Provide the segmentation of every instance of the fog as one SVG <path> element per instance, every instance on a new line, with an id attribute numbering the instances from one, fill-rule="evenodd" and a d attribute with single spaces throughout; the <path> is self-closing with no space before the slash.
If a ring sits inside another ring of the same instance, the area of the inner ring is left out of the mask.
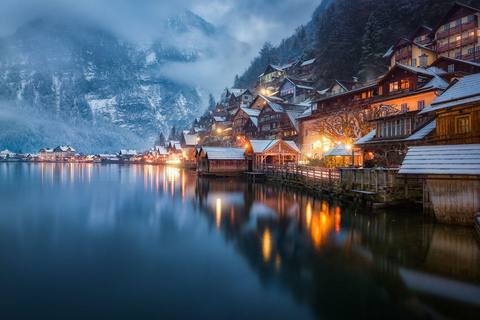
<path id="1" fill-rule="evenodd" d="M 227 0 L 178 0 L 174 1 L 164 0 L 0 0 L 0 37 L 11 35 L 25 23 L 38 18 L 60 18 L 65 22 L 71 19 L 76 19 L 106 28 L 122 40 L 133 42 L 139 45 L 146 45 L 158 36 L 162 22 L 188 9 L 195 13 L 241 42 L 249 44 L 251 46 L 240 46 L 227 54 L 222 51 L 220 42 L 209 44 L 217 54 L 185 65 L 175 63 L 165 65 L 162 71 L 173 80 L 190 85 L 198 85 L 208 92 L 213 92 L 218 98 L 225 87 L 231 85 L 235 74 L 241 74 L 248 66 L 249 62 L 257 53 L 265 41 L 270 41 L 274 44 L 293 33 L 295 27 L 308 21 L 313 11 L 320 1 L 302 0 L 291 1 L 283 0 L 245 0 L 241 1 Z M 183 70 L 181 77 L 176 70 Z"/>

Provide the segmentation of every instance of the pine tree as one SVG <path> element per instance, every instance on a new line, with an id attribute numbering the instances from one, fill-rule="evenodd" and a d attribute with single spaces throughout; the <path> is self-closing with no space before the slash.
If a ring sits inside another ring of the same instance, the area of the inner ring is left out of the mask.
<path id="1" fill-rule="evenodd" d="M 208 106 L 208 110 L 215 110 L 216 104 L 213 94 L 210 93 L 209 96 Z"/>
<path id="2" fill-rule="evenodd" d="M 156 139 L 154 144 L 155 148 L 157 146 L 164 146 L 165 144 L 165 138 L 163 134 L 164 133 L 159 133 L 159 134 Z"/>
<path id="3" fill-rule="evenodd" d="M 364 35 L 362 39 L 362 53 L 360 61 L 360 65 L 361 69 L 358 75 L 364 78 L 371 78 L 375 77 L 378 73 L 378 68 L 381 64 L 381 60 L 382 54 L 377 51 L 379 51 L 380 29 L 378 22 L 372 12 L 369 18 L 365 27 L 365 31 Z"/>
<path id="4" fill-rule="evenodd" d="M 177 134 L 175 126 L 173 126 L 171 130 L 170 134 L 168 138 L 168 140 L 176 140 L 177 136 Z"/>

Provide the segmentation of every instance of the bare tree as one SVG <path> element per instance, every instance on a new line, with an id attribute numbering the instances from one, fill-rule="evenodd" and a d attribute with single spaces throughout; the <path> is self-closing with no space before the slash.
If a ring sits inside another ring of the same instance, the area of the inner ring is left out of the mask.
<path id="1" fill-rule="evenodd" d="M 314 124 L 314 130 L 332 141 L 344 141 L 348 143 L 351 143 L 367 134 L 374 129 L 374 123 L 368 120 L 398 113 L 398 110 L 395 105 L 381 104 L 377 106 L 368 108 L 360 107 L 348 107 L 339 109 L 329 113 L 323 117 L 319 118 Z"/>

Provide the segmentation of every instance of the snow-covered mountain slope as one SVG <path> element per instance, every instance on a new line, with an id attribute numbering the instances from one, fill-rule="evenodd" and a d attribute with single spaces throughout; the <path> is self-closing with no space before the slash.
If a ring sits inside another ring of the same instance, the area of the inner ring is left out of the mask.
<path id="1" fill-rule="evenodd" d="M 237 42 L 199 17 L 188 11 L 172 19 L 158 24 L 158 36 L 149 43 L 141 45 L 127 42 L 104 29 L 75 22 L 57 22 L 37 20 L 22 27 L 13 35 L 0 41 L 0 110 L 7 109 L 6 113 L 12 116 L 12 110 L 21 109 L 24 115 L 36 115 L 36 129 L 40 126 L 39 119 L 53 119 L 47 126 L 71 127 L 73 131 L 82 132 L 85 137 L 77 134 L 58 136 L 54 130 L 32 131 L 25 120 L 22 127 L 32 135 L 26 144 L 23 134 L 10 125 L 8 130 L 0 130 L 0 148 L 35 150 L 47 144 L 63 144 L 82 145 L 86 152 L 108 149 L 112 151 L 120 147 L 141 148 L 147 147 L 159 131 L 167 132 L 171 126 L 185 127 L 204 110 L 202 85 L 187 85 L 164 75 L 162 68 L 169 63 L 187 63 L 219 54 L 219 42 L 228 40 L 232 43 Z M 8 117 L 0 114 L 0 125 L 6 122 Z M 101 132 L 107 132 L 112 133 L 102 137 Z M 91 139 L 92 131 L 96 136 Z"/>

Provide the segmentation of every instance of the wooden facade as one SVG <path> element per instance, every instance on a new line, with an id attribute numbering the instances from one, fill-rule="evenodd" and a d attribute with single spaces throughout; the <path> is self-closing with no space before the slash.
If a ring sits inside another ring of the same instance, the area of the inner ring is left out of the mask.
<path id="1" fill-rule="evenodd" d="M 235 175 L 247 171 L 247 161 L 244 154 L 246 149 L 240 148 L 216 147 L 201 147 L 196 153 L 196 170 L 199 175 L 211 175 L 222 176 Z"/>

